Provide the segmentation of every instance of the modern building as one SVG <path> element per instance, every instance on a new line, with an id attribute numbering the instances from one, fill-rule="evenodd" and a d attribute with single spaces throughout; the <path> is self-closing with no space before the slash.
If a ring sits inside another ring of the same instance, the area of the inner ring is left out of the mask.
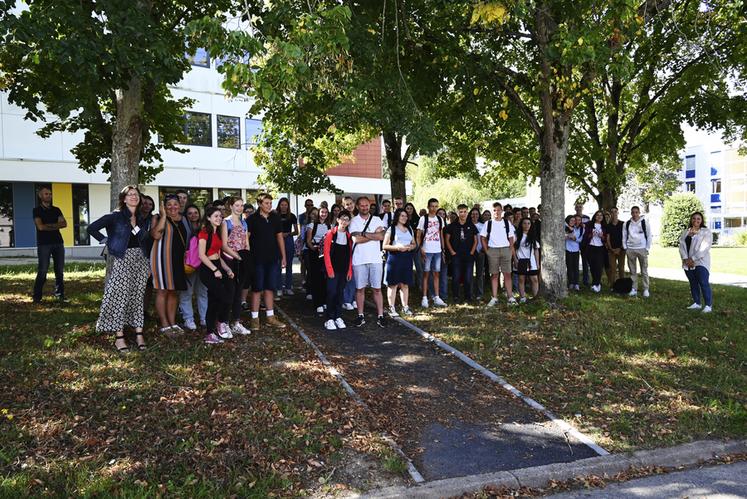
<path id="1" fill-rule="evenodd" d="M 682 158 L 682 191 L 694 193 L 702 202 L 707 222 L 713 232 L 722 236 L 731 236 L 738 232 L 747 230 L 747 156 L 740 153 L 738 144 L 726 144 L 717 136 L 699 133 L 688 138 L 688 143 Z"/>
<path id="2" fill-rule="evenodd" d="M 88 237 L 86 224 L 110 211 L 110 185 L 104 173 L 87 173 L 80 169 L 70 149 L 82 140 L 82 134 L 55 133 L 46 140 L 35 134 L 40 124 L 23 119 L 25 110 L 10 104 L 5 93 L 0 92 L 0 255 L 34 255 L 36 242 L 32 210 L 37 202 L 36 190 L 44 184 L 52 189 L 54 204 L 60 208 L 68 221 L 68 226 L 62 233 L 69 254 L 81 256 L 97 255 L 101 252 L 97 242 Z M 261 172 L 255 163 L 251 149 L 262 126 L 260 117 L 249 116 L 251 101 L 245 98 L 227 99 L 221 87 L 222 77 L 204 51 L 200 50 L 191 58 L 192 70 L 171 90 L 175 98 L 189 97 L 195 102 L 186 116 L 187 153 L 163 151 L 164 168 L 151 184 L 144 186 L 144 192 L 157 200 L 169 192 L 184 188 L 189 192 L 191 200 L 200 206 L 228 195 L 240 195 L 251 202 L 260 189 L 257 179 Z M 356 149 L 350 161 L 332 169 L 329 174 L 336 187 L 351 195 L 363 194 L 375 197 L 388 197 L 390 190 L 389 180 L 382 176 L 382 143 L 378 138 Z M 330 205 L 341 196 L 323 192 L 309 197 L 318 202 L 326 199 Z M 305 198 L 289 195 L 294 213 L 302 206 Z"/>

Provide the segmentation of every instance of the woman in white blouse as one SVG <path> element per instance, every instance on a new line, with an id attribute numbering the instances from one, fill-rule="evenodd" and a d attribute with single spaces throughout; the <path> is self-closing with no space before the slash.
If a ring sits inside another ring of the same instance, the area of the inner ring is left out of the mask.
<path id="1" fill-rule="evenodd" d="M 689 227 L 682 232 L 679 241 L 679 250 L 684 271 L 689 281 L 693 302 L 687 309 L 702 309 L 702 313 L 710 313 L 712 309 L 712 293 L 709 281 L 710 269 L 710 251 L 712 243 L 712 233 L 704 224 L 704 218 L 702 212 L 694 212 L 690 218 Z"/>

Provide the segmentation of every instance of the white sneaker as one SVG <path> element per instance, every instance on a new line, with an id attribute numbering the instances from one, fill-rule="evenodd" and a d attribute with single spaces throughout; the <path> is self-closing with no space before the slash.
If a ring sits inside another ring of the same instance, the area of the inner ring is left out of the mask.
<path id="1" fill-rule="evenodd" d="M 497 298 L 494 297 L 488 302 L 487 307 L 493 307 L 497 305 L 498 303 L 498 302 Z"/>
<path id="2" fill-rule="evenodd" d="M 525 297 L 521 297 L 519 301 L 519 303 L 523 304 L 527 303 L 527 298 Z"/>
<path id="3" fill-rule="evenodd" d="M 337 328 L 335 321 L 331 320 L 327 320 L 324 324 L 325 329 L 328 330 L 336 330 Z"/>
<path id="4" fill-rule="evenodd" d="M 233 334 L 232 334 L 230 329 L 226 323 L 219 323 L 218 326 L 218 330 L 217 335 L 222 339 L 231 339 L 233 338 Z"/>
<path id="5" fill-rule="evenodd" d="M 600 293 L 601 291 L 601 285 L 595 285 L 597 286 L 592 286 L 592 290 L 596 293 Z"/>
<path id="6" fill-rule="evenodd" d="M 702 309 L 702 313 L 711 313 L 712 311 L 712 307 L 708 306 L 706 306 Z"/>
<path id="7" fill-rule="evenodd" d="M 514 306 L 518 304 L 515 298 L 511 297 L 507 302 L 509 306 Z"/>
<path id="8" fill-rule="evenodd" d="M 408 316 L 412 316 L 413 314 L 413 313 L 409 307 L 404 307 L 402 310 L 403 315 Z"/>
<path id="9" fill-rule="evenodd" d="M 650 297 L 650 294 L 648 289 L 645 289 L 643 292 L 643 297 L 646 298 Z"/>
<path id="10" fill-rule="evenodd" d="M 193 331 L 197 329 L 196 323 L 195 323 L 194 319 L 191 319 L 184 322 L 184 328 L 188 330 Z"/>
<path id="11" fill-rule="evenodd" d="M 421 305 L 424 308 L 428 308 L 429 306 L 428 298 L 425 296 L 422 298 Z"/>
<path id="12" fill-rule="evenodd" d="M 353 310 L 357 309 L 357 303 L 358 302 L 354 301 L 352 302 L 351 303 L 351 308 L 352 306 L 351 310 Z"/>
<path id="13" fill-rule="evenodd" d="M 251 331 L 243 326 L 239 321 L 235 322 L 231 328 L 231 332 L 236 335 L 247 335 L 251 334 Z"/>
<path id="14" fill-rule="evenodd" d="M 289 288 L 285 289 L 284 290 L 284 294 L 288 296 L 293 296 L 294 294 L 293 290 Z"/>
<path id="15" fill-rule="evenodd" d="M 637 295 L 637 291 L 636 289 L 632 289 L 630 293 L 629 292 L 629 296 L 634 297 L 638 296 Z"/>
<path id="16" fill-rule="evenodd" d="M 388 312 L 390 317 L 398 317 L 399 315 L 397 312 L 395 307 L 393 306 L 391 307 L 390 307 Z"/>
<path id="17" fill-rule="evenodd" d="M 442 307 L 447 307 L 447 304 L 442 300 L 440 296 L 436 296 L 433 298 L 433 302 L 435 306 Z"/>
<path id="18" fill-rule="evenodd" d="M 283 291 L 284 290 L 281 289 L 277 290 L 276 296 L 278 297 L 282 297 L 283 293 Z"/>
<path id="19" fill-rule="evenodd" d="M 334 321 L 337 328 L 338 329 L 344 329 L 346 328 L 346 324 L 344 322 L 342 318 L 338 318 Z"/>
<path id="20" fill-rule="evenodd" d="M 692 303 L 687 309 L 691 310 L 700 309 L 701 309 L 701 305 L 697 303 Z"/>
<path id="21" fill-rule="evenodd" d="M 321 314 L 322 313 L 324 312 L 324 307 L 322 306 L 320 306 L 316 308 L 316 312 Z"/>
<path id="22" fill-rule="evenodd" d="M 353 310 L 353 308 L 352 304 L 348 303 L 343 303 L 342 306 L 343 309 L 346 310 Z"/>
<path id="23" fill-rule="evenodd" d="M 574 289 L 577 291 L 580 291 L 580 285 L 576 284 L 578 285 L 574 285 Z"/>
<path id="24" fill-rule="evenodd" d="M 306 300 L 309 301 L 310 301 L 314 298 L 313 297 L 311 294 L 307 294 L 306 296 Z"/>

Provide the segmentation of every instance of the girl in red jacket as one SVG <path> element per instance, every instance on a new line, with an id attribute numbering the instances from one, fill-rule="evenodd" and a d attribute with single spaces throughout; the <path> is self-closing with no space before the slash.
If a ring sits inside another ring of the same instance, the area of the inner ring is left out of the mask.
<path id="1" fill-rule="evenodd" d="M 327 319 L 323 326 L 328 330 L 344 329 L 346 326 L 341 317 L 343 298 L 343 291 L 347 283 L 352 277 L 352 259 L 353 247 L 352 238 L 347 229 L 351 219 L 350 213 L 342 210 L 337 217 L 337 226 L 333 228 L 324 237 L 322 249 L 327 280 L 326 284 L 327 296 L 327 308 L 326 313 Z"/>

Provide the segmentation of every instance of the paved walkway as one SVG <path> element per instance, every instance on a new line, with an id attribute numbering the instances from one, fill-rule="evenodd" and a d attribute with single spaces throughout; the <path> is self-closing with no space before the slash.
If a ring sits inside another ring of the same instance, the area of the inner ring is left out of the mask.
<path id="1" fill-rule="evenodd" d="M 710 284 L 716 284 L 727 285 L 747 288 L 747 276 L 735 274 L 717 273 L 710 273 Z M 687 281 L 687 277 L 682 269 L 673 269 L 649 268 L 649 277 L 680 281 Z"/>
<path id="2" fill-rule="evenodd" d="M 663 499 L 685 498 L 734 499 L 747 497 L 747 462 L 738 462 L 731 464 L 719 465 L 659 475 L 612 484 L 602 489 L 575 491 L 549 496 L 556 499 L 579 499 L 583 498 L 608 499 L 650 498 Z"/>
<path id="3" fill-rule="evenodd" d="M 310 304 L 302 295 L 284 296 L 278 305 L 312 340 L 370 408 L 379 423 L 380 429 L 391 435 L 427 481 L 571 461 L 596 456 L 593 450 L 549 421 L 541 414 L 453 356 L 444 352 L 403 325 L 391 320 L 385 329 L 377 327 L 371 309 L 366 310 L 368 323 L 362 328 L 353 328 L 354 312 L 345 312 L 344 319 L 349 326 L 346 330 L 326 331 Z"/>

